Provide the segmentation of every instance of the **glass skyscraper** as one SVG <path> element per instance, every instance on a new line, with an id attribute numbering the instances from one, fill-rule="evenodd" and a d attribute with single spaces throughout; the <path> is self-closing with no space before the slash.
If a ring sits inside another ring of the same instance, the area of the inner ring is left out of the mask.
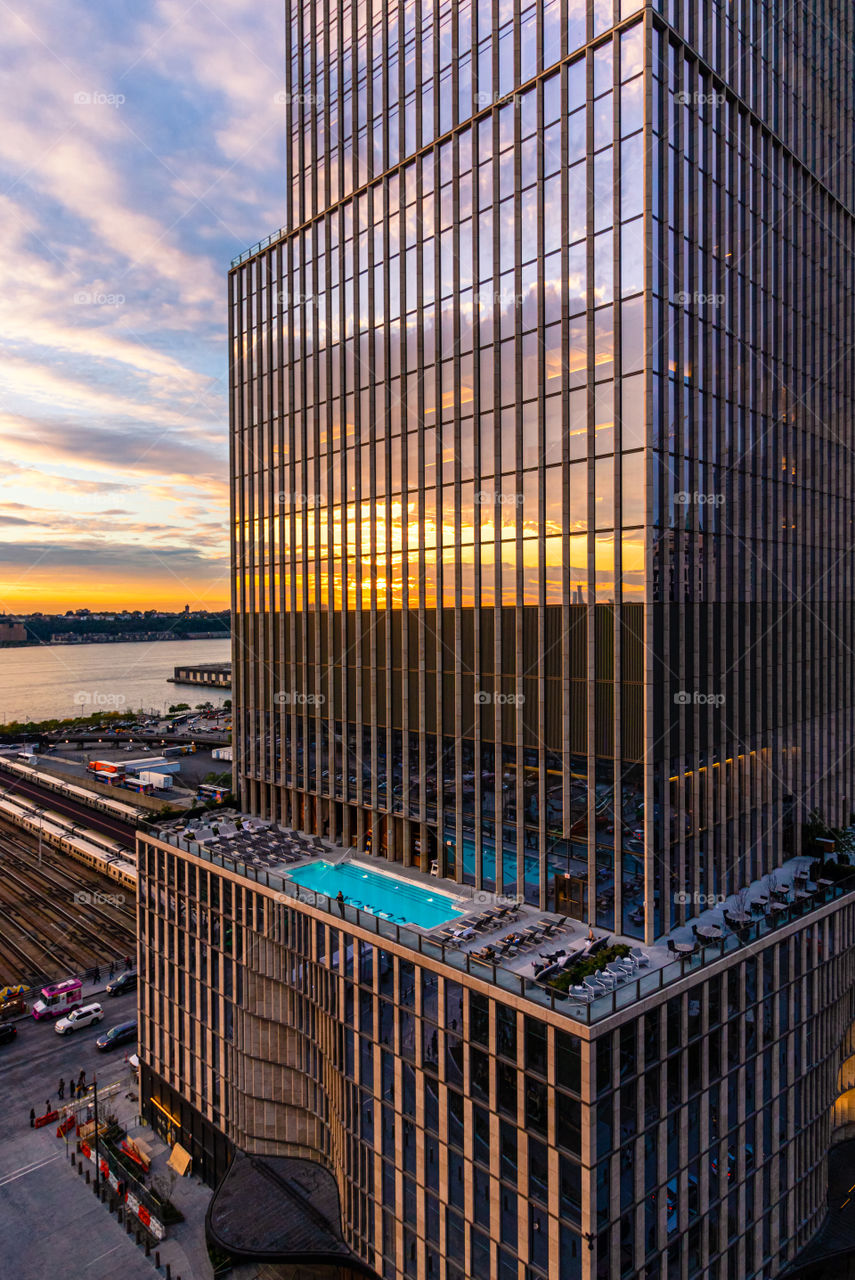
<path id="1" fill-rule="evenodd" d="M 822 881 L 808 894 L 793 879 L 810 813 L 839 828 L 855 808 L 853 670 L 854 11 L 836 4 L 749 0 L 559 0 L 335 5 L 291 2 L 287 11 L 287 225 L 234 263 L 231 277 L 235 773 L 243 809 L 384 859 L 644 943 L 650 972 L 585 1004 L 562 1001 L 539 984 L 356 910 L 304 902 L 285 881 L 180 836 L 140 836 L 142 1105 L 155 1124 L 167 1116 L 209 1179 L 222 1174 L 233 1151 L 314 1158 L 336 1177 L 347 1245 L 384 1280 L 692 1280 L 778 1276 L 816 1229 L 824 1211 L 826 1155 L 855 1013 L 855 913 L 851 892 Z M 664 951 L 669 934 L 766 877 L 771 906 L 684 962 Z M 774 872 L 788 864 L 786 901 Z"/>
<path id="2" fill-rule="evenodd" d="M 288 228 L 240 260 L 231 274 L 238 773 L 247 805 L 469 883 L 553 907 L 556 875 L 574 915 L 649 941 L 686 917 L 685 896 L 725 894 L 778 865 L 810 808 L 839 822 L 852 806 L 851 504 L 852 166 L 844 153 L 852 122 L 844 15 L 828 26 L 800 9 L 778 21 L 766 6 L 583 4 L 294 8 L 288 28 Z M 818 55 L 834 82 L 810 73 Z"/>

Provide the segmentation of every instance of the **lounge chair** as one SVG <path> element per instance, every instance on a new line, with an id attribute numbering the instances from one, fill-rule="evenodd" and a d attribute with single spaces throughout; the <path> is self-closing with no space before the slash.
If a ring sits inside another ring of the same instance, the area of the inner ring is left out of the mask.
<path id="1" fill-rule="evenodd" d="M 605 973 L 613 977 L 616 983 L 627 981 L 630 976 L 629 972 L 615 962 L 613 962 L 606 966 Z"/>
<path id="2" fill-rule="evenodd" d="M 650 963 L 650 959 L 649 955 L 638 948 L 632 948 L 630 954 L 639 968 L 649 967 Z"/>
<path id="3" fill-rule="evenodd" d="M 603 984 L 596 978 L 590 975 L 583 978 L 583 986 L 587 988 L 593 995 L 598 995 L 605 994 L 609 988 Z"/>
<path id="4" fill-rule="evenodd" d="M 569 993 L 571 997 L 588 1002 L 595 998 L 596 993 L 591 990 L 591 988 L 584 985 L 574 985 L 569 988 Z"/>

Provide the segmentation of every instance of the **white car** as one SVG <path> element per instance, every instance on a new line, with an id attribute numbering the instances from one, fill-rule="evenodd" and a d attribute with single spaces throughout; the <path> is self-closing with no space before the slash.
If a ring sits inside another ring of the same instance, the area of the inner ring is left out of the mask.
<path id="1" fill-rule="evenodd" d="M 55 1026 L 56 1033 L 63 1035 L 69 1034 L 79 1029 L 102 1021 L 104 1015 L 100 1004 L 94 1003 L 74 1010 L 66 1017 L 59 1019 Z"/>

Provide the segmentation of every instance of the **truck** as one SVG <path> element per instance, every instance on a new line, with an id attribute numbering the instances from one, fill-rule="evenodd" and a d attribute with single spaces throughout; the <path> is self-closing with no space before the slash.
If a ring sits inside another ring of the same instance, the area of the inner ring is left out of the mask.
<path id="1" fill-rule="evenodd" d="M 159 790 L 171 789 L 174 784 L 174 779 L 172 773 L 166 773 L 150 771 L 141 771 L 137 776 L 140 782 Z"/>
<path id="2" fill-rule="evenodd" d="M 32 1007 L 32 1016 L 37 1020 L 53 1017 L 58 1017 L 79 1006 L 81 1000 L 82 984 L 79 979 L 70 979 L 65 981 L 44 986 L 39 994 L 41 998 L 36 1000 Z"/>
<path id="3" fill-rule="evenodd" d="M 207 802 L 213 801 L 217 803 L 222 803 L 231 788 L 227 785 L 203 784 L 199 784 L 197 791 L 196 798 L 198 801 Z"/>
<path id="4" fill-rule="evenodd" d="M 126 776 L 123 782 L 125 788 L 137 793 L 148 794 L 152 789 L 151 784 L 141 781 L 137 775 Z"/>
<path id="5" fill-rule="evenodd" d="M 124 765 L 116 762 L 99 760 L 93 760 L 87 766 L 87 771 L 94 773 L 115 774 L 123 772 Z"/>

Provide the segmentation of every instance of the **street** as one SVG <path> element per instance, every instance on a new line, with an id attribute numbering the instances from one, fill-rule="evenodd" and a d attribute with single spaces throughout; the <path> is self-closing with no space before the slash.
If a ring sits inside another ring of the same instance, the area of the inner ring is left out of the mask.
<path id="1" fill-rule="evenodd" d="M 116 1024 L 136 1016 L 136 993 L 112 998 L 103 993 L 95 997 L 104 1009 L 104 1021 L 67 1036 L 56 1035 L 53 1021 L 40 1023 L 29 1017 L 16 1023 L 18 1034 L 14 1043 L 0 1046 L 0 1228 L 4 1257 L 0 1271 L 11 1280 L 39 1280 L 58 1274 L 66 1280 L 111 1280 L 120 1273 L 124 1280 L 150 1280 L 155 1269 L 72 1169 L 67 1159 L 65 1143 L 55 1137 L 56 1123 L 37 1130 L 29 1128 L 30 1107 L 42 1115 L 48 1098 L 55 1107 L 59 1077 L 66 1081 L 66 1102 L 69 1097 L 68 1082 L 84 1068 L 89 1083 L 97 1072 L 99 1087 L 120 1082 L 123 1094 L 135 1088 L 132 1075 L 124 1059 L 135 1047 L 126 1044 L 110 1053 L 98 1053 L 94 1043 L 97 1035 Z"/>

